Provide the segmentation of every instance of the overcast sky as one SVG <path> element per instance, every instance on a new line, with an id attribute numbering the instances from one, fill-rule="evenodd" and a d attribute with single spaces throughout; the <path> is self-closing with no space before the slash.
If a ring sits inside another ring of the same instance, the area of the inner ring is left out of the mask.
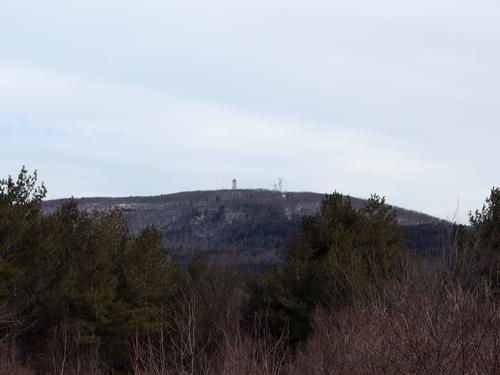
<path id="1" fill-rule="evenodd" d="M 416 1 L 338 0 L 226 0 L 157 0 L 0 0 L 0 177 L 17 173 L 23 164 L 37 170 L 49 189 L 49 197 L 147 195 L 230 186 L 233 176 L 242 188 L 270 188 L 280 176 L 289 191 L 340 192 L 364 198 L 375 192 L 386 196 L 390 203 L 451 219 L 458 207 L 458 220 L 465 220 L 467 211 L 480 207 L 492 186 L 500 184 L 500 1 L 496 0 L 422 0 Z"/>

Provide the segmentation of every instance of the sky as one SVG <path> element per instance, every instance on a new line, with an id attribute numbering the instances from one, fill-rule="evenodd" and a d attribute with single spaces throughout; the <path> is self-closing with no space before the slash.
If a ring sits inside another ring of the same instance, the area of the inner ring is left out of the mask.
<path id="1" fill-rule="evenodd" d="M 18 173 L 22 165 L 37 171 L 48 188 L 48 198 L 95 196 L 159 195 L 178 191 L 229 188 L 234 177 L 241 188 L 271 188 L 279 177 L 288 191 L 340 192 L 365 199 L 374 192 L 387 197 L 388 203 L 464 222 L 469 211 L 480 207 L 492 187 L 500 184 L 500 4 L 497 0 L 393 0 L 218 0 L 43 0 L 0 0 L 0 177 Z"/>

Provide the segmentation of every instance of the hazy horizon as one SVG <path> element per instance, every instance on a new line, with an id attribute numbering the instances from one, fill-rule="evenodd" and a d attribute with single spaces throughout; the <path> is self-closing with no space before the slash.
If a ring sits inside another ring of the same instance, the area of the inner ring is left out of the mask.
<path id="1" fill-rule="evenodd" d="M 50 0 L 42 2 L 23 0 L 2 3 L 0 18 L 0 178 L 17 174 L 23 164 L 31 171 L 37 169 L 48 190 L 48 199 L 88 196 L 140 196 L 229 187 L 234 177 L 241 188 L 270 188 L 282 177 L 286 191 L 339 192 L 364 199 L 375 192 L 392 204 L 447 219 L 467 220 L 467 212 L 481 207 L 492 186 L 500 185 L 499 155 L 500 123 L 500 3 L 488 0 L 471 1 L 426 0 L 416 3 L 370 0 L 314 1 L 142 1 Z"/>

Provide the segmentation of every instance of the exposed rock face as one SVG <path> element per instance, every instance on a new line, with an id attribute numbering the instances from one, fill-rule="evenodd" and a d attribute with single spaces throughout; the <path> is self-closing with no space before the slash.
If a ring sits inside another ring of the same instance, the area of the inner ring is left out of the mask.
<path id="1" fill-rule="evenodd" d="M 255 265 L 278 261 L 283 251 L 287 247 L 300 226 L 304 216 L 313 215 L 318 211 L 324 195 L 304 192 L 296 193 L 289 192 L 283 193 L 265 190 L 219 190 L 187 192 L 149 197 L 101 198 L 88 198 L 76 199 L 81 210 L 120 210 L 128 221 L 132 232 L 138 232 L 145 227 L 153 224 L 162 234 L 166 247 L 176 253 L 181 261 L 197 253 L 210 260 L 229 261 L 236 261 Z M 416 212 L 398 208 L 398 221 L 403 225 L 434 224 L 440 222 L 436 218 Z M 44 211 L 50 213 L 63 203 L 63 200 L 44 201 Z M 363 200 L 352 198 L 354 206 L 362 204 Z"/>

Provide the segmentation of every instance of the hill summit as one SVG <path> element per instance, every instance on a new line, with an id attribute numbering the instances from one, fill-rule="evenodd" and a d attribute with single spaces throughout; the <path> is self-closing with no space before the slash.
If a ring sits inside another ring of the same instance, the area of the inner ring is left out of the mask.
<path id="1" fill-rule="evenodd" d="M 148 226 L 155 226 L 162 235 L 165 247 L 176 254 L 181 262 L 195 255 L 199 255 L 210 261 L 228 261 L 254 265 L 277 262 L 301 225 L 303 217 L 316 214 L 325 195 L 311 192 L 284 192 L 255 189 L 235 189 L 229 190 L 195 191 L 156 196 L 111 198 L 101 197 L 76 199 L 81 210 L 120 210 L 128 221 L 131 232 L 136 233 Z M 398 222 L 403 226 L 432 225 L 438 224 L 440 220 L 432 216 L 401 208 L 396 207 Z M 43 208 L 46 213 L 52 212 L 63 203 L 65 199 L 45 201 Z M 356 208 L 365 201 L 357 198 L 350 198 Z"/>

